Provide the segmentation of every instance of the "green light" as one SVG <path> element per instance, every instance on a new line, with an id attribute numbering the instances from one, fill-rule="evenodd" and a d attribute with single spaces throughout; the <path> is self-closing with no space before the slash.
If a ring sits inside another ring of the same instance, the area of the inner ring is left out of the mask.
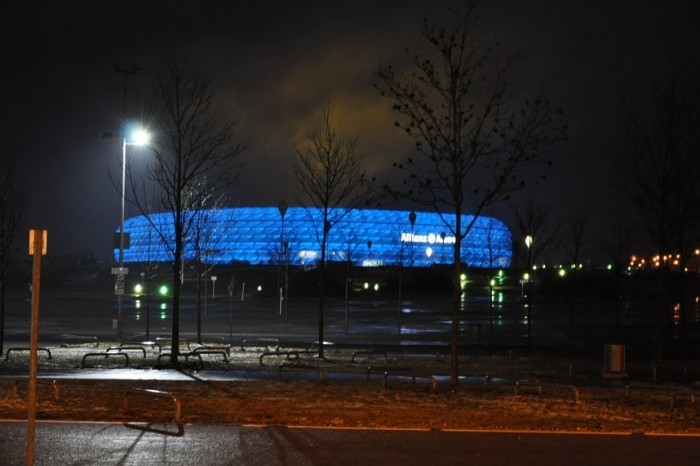
<path id="1" fill-rule="evenodd" d="M 162 296 L 167 296 L 169 291 L 167 285 L 161 285 L 159 289 L 159 294 Z"/>

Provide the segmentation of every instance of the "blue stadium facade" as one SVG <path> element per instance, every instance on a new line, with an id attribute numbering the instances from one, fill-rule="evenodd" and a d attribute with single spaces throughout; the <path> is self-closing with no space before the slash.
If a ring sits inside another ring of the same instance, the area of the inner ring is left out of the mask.
<path id="1" fill-rule="evenodd" d="M 199 241 L 204 262 L 222 264 L 241 263 L 260 265 L 286 262 L 298 266 L 312 266 L 320 260 L 320 214 L 317 210 L 298 207 L 288 207 L 283 219 L 277 207 L 235 207 L 202 212 L 204 237 L 208 237 L 210 241 Z M 409 219 L 410 211 L 369 209 L 349 210 L 329 232 L 327 252 L 329 261 L 349 261 L 358 266 L 387 266 L 398 265 L 423 267 L 438 263 L 451 263 L 454 239 L 437 213 L 417 211 L 413 227 Z M 512 256 L 511 234 L 503 223 L 491 217 L 479 217 L 462 246 L 462 260 L 470 267 L 509 267 Z M 125 230 L 130 236 L 130 247 L 124 251 L 124 262 L 171 262 L 172 255 L 162 242 L 146 217 L 139 216 L 126 219 Z M 161 231 L 172 232 L 172 213 L 156 213 L 149 216 Z M 189 246 L 184 253 L 189 261 L 195 257 L 195 247 Z M 469 223 L 473 217 L 465 214 L 462 219 L 463 226 Z M 119 251 L 115 249 L 115 259 Z"/>

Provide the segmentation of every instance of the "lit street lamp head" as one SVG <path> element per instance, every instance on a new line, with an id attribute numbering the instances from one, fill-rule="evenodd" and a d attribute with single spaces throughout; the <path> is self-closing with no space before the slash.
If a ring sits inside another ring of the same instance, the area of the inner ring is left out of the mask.
<path id="1" fill-rule="evenodd" d="M 136 131 L 131 135 L 131 144 L 140 146 L 147 145 L 150 141 L 150 134 L 146 130 L 140 129 Z"/>
<path id="2" fill-rule="evenodd" d="M 149 132 L 142 128 L 137 126 L 127 128 L 124 134 L 124 144 L 127 145 L 142 146 L 146 145 L 150 142 L 151 136 Z"/>

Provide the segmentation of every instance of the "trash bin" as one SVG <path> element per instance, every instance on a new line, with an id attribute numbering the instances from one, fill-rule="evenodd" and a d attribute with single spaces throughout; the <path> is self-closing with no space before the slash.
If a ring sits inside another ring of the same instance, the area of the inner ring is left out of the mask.
<path id="1" fill-rule="evenodd" d="M 603 373 L 603 378 L 622 378 L 626 377 L 625 358 L 625 345 L 616 343 L 614 344 L 606 344 L 604 350 Z"/>

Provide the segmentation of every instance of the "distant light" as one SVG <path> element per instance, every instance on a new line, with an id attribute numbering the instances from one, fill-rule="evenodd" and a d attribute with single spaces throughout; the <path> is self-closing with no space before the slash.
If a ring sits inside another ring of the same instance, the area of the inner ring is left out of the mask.
<path id="1" fill-rule="evenodd" d="M 559 277 L 563 277 L 562 278 L 566 276 L 566 269 L 562 268 L 558 270 L 558 273 Z"/>
<path id="2" fill-rule="evenodd" d="M 159 289 L 159 294 L 162 296 L 167 296 L 169 291 L 168 287 L 166 285 L 162 285 Z"/>
<path id="3" fill-rule="evenodd" d="M 376 282 L 373 288 L 374 288 L 374 291 L 378 291 L 379 289 L 379 284 L 377 283 Z"/>

